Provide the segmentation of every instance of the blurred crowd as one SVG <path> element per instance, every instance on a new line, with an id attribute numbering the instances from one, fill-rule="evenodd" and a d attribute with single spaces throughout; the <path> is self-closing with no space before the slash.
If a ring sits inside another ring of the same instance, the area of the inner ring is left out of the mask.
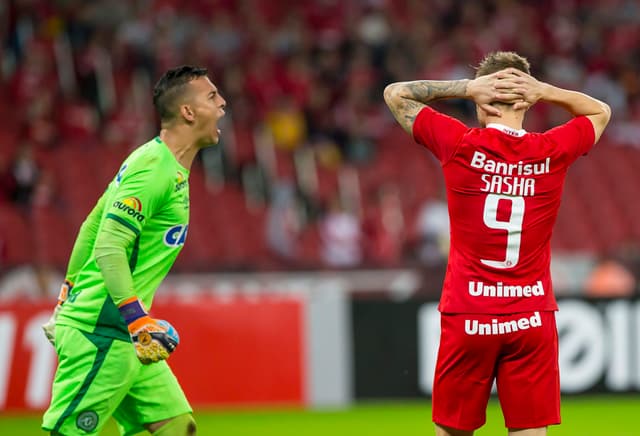
<path id="1" fill-rule="evenodd" d="M 496 49 L 516 51 L 530 59 L 534 76 L 558 85 L 586 92 L 611 104 L 615 117 L 604 141 L 635 176 L 640 170 L 640 3 L 631 0 L 481 1 L 445 0 L 308 0 L 186 0 L 11 0 L 0 3 L 0 263 L 6 269 L 28 261 L 63 269 L 79 223 L 128 152 L 157 134 L 157 121 L 151 103 L 151 88 L 164 70 L 185 63 L 205 66 L 229 104 L 220 146 L 202 152 L 191 176 L 193 212 L 190 237 L 177 270 L 393 267 L 414 264 L 436 269 L 444 264 L 448 247 L 448 219 L 439 170 L 429 155 L 411 144 L 411 139 L 396 127 L 382 100 L 382 90 L 390 82 L 423 78 L 442 79 L 469 78 L 483 54 Z M 585 238 L 573 222 L 554 236 L 554 249 L 606 255 L 615 249 L 619 263 L 631 271 L 640 231 L 631 209 L 618 213 L 625 224 L 613 229 Z M 525 129 L 539 131 L 566 120 L 567 114 L 544 105 L 532 107 Z M 441 108 L 475 126 L 475 110 L 467 101 L 438 103 Z M 15 226 L 23 226 L 32 241 L 17 248 Z M 603 217 L 589 211 L 585 219 L 603 223 Z M 579 205 L 579 193 L 569 204 Z"/>

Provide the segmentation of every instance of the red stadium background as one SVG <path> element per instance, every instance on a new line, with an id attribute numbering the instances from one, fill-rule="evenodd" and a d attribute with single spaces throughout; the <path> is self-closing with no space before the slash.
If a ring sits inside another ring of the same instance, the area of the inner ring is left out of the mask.
<path id="1" fill-rule="evenodd" d="M 638 391 L 640 384 L 637 322 L 640 269 L 640 17 L 639 2 L 623 0 L 522 1 L 284 0 L 130 0 L 10 0 L 0 2 L 0 410 L 43 409 L 47 404 L 55 356 L 39 328 L 51 312 L 78 227 L 130 151 L 158 134 L 151 96 L 154 83 L 166 69 L 184 63 L 204 66 L 228 103 L 219 146 L 201 150 L 189 176 L 191 211 L 188 239 L 153 310 L 177 326 L 183 342 L 170 361 L 194 405 L 344 405 L 355 399 L 423 396 L 424 371 L 419 358 L 420 308 L 438 298 L 448 254 L 448 224 L 438 163 L 397 126 L 382 99 L 383 88 L 390 82 L 426 78 L 457 79 L 474 75 L 473 68 L 489 50 L 514 50 L 527 57 L 537 78 L 596 96 L 612 106 L 613 118 L 598 146 L 570 169 L 552 242 L 554 289 L 560 298 L 574 298 L 588 306 L 568 322 L 567 339 L 585 353 L 568 357 L 578 391 Z M 526 130 L 543 131 L 568 119 L 566 113 L 540 103 L 527 112 Z M 475 108 L 468 102 L 439 102 L 435 106 L 475 126 Z M 607 355 L 604 343 L 616 348 L 615 355 Z"/>

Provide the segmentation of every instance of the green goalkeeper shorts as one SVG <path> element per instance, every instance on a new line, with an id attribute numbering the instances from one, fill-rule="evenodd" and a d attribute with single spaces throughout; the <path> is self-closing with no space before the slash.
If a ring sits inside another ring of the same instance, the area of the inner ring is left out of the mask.
<path id="1" fill-rule="evenodd" d="M 110 416 L 115 417 L 122 435 L 131 435 L 144 431 L 144 424 L 156 422 L 191 412 L 191 408 L 176 378 L 165 361 L 146 365 L 140 364 L 132 343 L 89 333 L 70 327 L 57 325 L 56 330 L 56 349 L 59 361 L 53 383 L 51 403 L 43 418 L 42 428 L 55 434 L 70 435 L 98 434 Z"/>

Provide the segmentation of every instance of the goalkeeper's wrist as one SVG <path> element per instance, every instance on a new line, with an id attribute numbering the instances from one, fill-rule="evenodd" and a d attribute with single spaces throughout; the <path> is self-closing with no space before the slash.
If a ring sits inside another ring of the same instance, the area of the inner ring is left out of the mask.
<path id="1" fill-rule="evenodd" d="M 62 284 L 58 295 L 57 302 L 57 306 L 61 306 L 67 299 L 70 292 L 74 285 L 70 280 L 65 278 L 65 279 Z"/>
<path id="2" fill-rule="evenodd" d="M 128 326 L 130 330 L 135 327 L 146 324 L 150 321 L 150 317 L 137 297 L 134 296 L 124 301 L 117 306 L 123 319 Z"/>

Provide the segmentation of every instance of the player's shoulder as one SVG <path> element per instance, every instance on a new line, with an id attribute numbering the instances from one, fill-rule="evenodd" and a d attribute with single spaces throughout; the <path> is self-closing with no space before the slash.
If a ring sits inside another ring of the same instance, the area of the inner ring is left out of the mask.
<path id="1" fill-rule="evenodd" d="M 562 137 L 574 135 L 580 132 L 591 132 L 593 129 L 593 125 L 589 119 L 585 116 L 578 116 L 572 118 L 564 123 L 551 128 L 543 133 L 542 135 L 547 136 L 560 136 Z"/>
<path id="2" fill-rule="evenodd" d="M 157 137 L 141 145 L 133 151 L 122 163 L 121 168 L 125 168 L 126 172 L 130 174 L 135 173 L 152 173 L 156 178 L 161 178 L 165 175 L 173 175 L 175 172 L 175 159 L 164 143 Z"/>
<path id="3" fill-rule="evenodd" d="M 131 166 L 139 166 L 146 167 L 154 165 L 160 165 L 164 159 L 166 153 L 163 149 L 163 144 L 156 137 L 146 143 L 142 144 L 132 151 L 125 161 Z"/>
<path id="4" fill-rule="evenodd" d="M 154 138 L 146 143 L 141 145 L 131 152 L 127 158 L 122 162 L 114 180 L 118 186 L 128 180 L 148 180 L 154 183 L 162 184 L 164 180 L 170 180 L 176 174 L 167 156 L 169 153 L 163 143 Z"/>

